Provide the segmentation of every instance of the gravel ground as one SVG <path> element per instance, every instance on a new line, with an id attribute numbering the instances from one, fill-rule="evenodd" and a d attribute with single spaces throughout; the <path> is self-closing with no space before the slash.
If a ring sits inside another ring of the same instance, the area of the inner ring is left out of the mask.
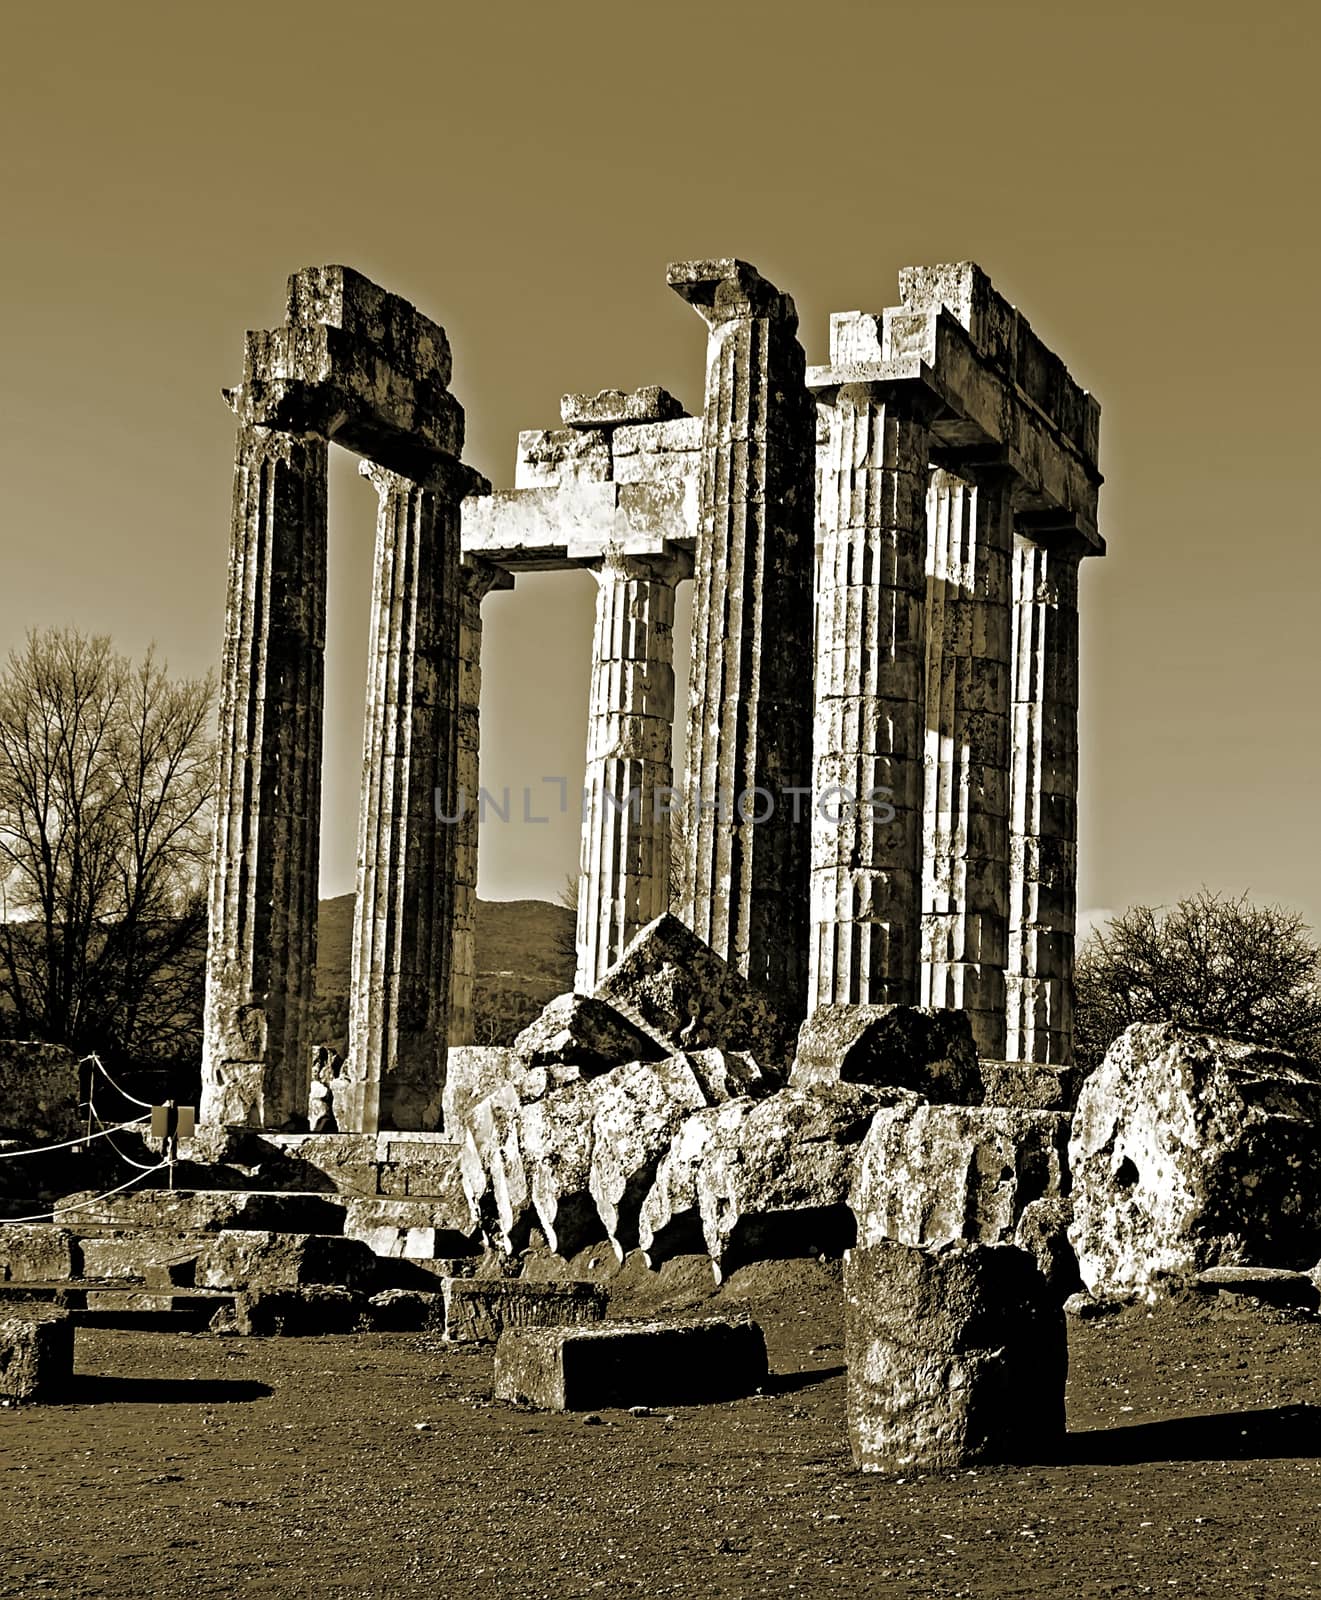
<path id="1" fill-rule="evenodd" d="M 617 1310 L 627 1315 L 751 1310 L 765 1326 L 775 1379 L 764 1397 L 646 1417 L 604 1412 L 599 1425 L 491 1402 L 491 1356 L 405 1334 L 274 1340 L 102 1330 L 79 1332 L 77 1390 L 70 1404 L 0 1413 L 0 1596 L 141 1597 L 642 1596 L 1260 1596 L 1278 1600 L 1321 1593 L 1319 1322 L 1301 1315 L 1187 1300 L 1071 1326 L 1070 1464 L 896 1480 L 853 1472 L 847 1451 L 838 1270 L 800 1262 L 746 1269 L 713 1295 L 704 1265 L 678 1262 L 659 1280 L 626 1273 L 617 1283 Z"/>

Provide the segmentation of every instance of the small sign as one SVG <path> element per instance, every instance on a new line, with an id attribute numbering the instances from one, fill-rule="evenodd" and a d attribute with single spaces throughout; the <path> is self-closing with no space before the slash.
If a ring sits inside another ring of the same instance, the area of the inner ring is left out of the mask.
<path id="1" fill-rule="evenodd" d="M 188 1106 L 179 1106 L 170 1101 L 165 1104 L 151 1107 L 151 1137 L 165 1139 L 189 1139 L 194 1135 L 196 1117 L 195 1108 Z"/>

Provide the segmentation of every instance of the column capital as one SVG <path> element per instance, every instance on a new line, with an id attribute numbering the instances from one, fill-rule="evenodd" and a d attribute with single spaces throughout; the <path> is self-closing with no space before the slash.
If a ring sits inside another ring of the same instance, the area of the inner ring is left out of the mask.
<path id="1" fill-rule="evenodd" d="M 693 553 L 682 549 L 664 540 L 658 549 L 648 552 L 634 552 L 617 545 L 607 546 L 598 559 L 590 564 L 588 568 L 599 583 L 620 577 L 667 584 L 672 587 L 693 575 L 694 561 Z"/>
<path id="2" fill-rule="evenodd" d="M 710 328 L 740 319 L 766 317 L 790 323 L 795 330 L 799 321 L 792 297 L 780 291 L 748 263 L 736 258 L 671 262 L 666 271 L 667 285 L 696 310 Z"/>
<path id="3" fill-rule="evenodd" d="M 466 593 L 480 600 L 491 591 L 508 591 L 515 587 L 515 575 L 497 564 L 471 554 L 463 554 L 459 568 L 460 583 Z"/>
<path id="4" fill-rule="evenodd" d="M 909 371 L 890 371 L 886 363 L 850 364 L 808 367 L 806 379 L 807 387 L 821 404 L 831 407 L 842 405 L 848 406 L 883 405 L 894 408 L 907 418 L 930 423 L 939 413 L 945 401 L 938 388 L 923 375 L 914 375 Z"/>
<path id="5" fill-rule="evenodd" d="M 1105 551 L 1104 541 L 1081 526 L 1078 519 L 1067 519 L 1049 511 L 1027 510 L 1015 510 L 1014 529 L 1016 538 L 1049 551 L 1052 555 L 1071 556 L 1081 559 L 1091 555 L 1103 555 Z"/>
<path id="6" fill-rule="evenodd" d="M 492 485 L 481 474 L 454 457 L 436 456 L 427 463 L 426 469 L 417 473 L 402 472 L 369 458 L 359 460 L 358 473 L 372 483 L 381 497 L 393 492 L 421 489 L 431 491 L 445 500 L 457 503 L 468 495 L 490 495 Z"/>

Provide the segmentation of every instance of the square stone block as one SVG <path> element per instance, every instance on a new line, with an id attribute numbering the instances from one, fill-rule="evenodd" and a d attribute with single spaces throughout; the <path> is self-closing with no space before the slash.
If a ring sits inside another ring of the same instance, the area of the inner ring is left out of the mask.
<path id="1" fill-rule="evenodd" d="M 74 1355 L 74 1325 L 67 1312 L 58 1308 L 39 1305 L 23 1305 L 0 1308 L 0 1398 L 13 1402 L 46 1402 L 58 1399 L 67 1387 L 72 1376 Z"/>
<path id="2" fill-rule="evenodd" d="M 442 1281 L 445 1304 L 445 1337 L 452 1342 L 481 1342 L 498 1340 L 506 1330 L 558 1328 L 563 1326 L 596 1323 L 605 1317 L 608 1295 L 602 1286 L 586 1282 L 534 1283 L 515 1280 L 457 1277 Z"/>

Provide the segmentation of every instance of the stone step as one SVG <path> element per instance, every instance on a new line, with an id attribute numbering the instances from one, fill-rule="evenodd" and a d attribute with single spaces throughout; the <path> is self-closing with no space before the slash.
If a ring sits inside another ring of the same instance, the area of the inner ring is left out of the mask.
<path id="1" fill-rule="evenodd" d="M 201 1289 L 163 1290 L 117 1280 L 82 1279 L 51 1283 L 0 1283 L 0 1319 L 10 1312 L 45 1307 L 66 1312 L 77 1325 L 122 1326 L 141 1326 L 146 1322 L 168 1326 L 205 1326 L 217 1311 L 232 1306 L 234 1297 L 229 1291 Z"/>
<path id="2" fill-rule="evenodd" d="M 691 1322 L 665 1321 L 566 1328 L 514 1328 L 502 1334 L 495 1352 L 494 1392 L 497 1398 L 557 1411 L 712 1403 L 740 1398 L 756 1391 L 766 1382 L 768 1367 L 763 1331 L 751 1318 L 713 1319 Z"/>

